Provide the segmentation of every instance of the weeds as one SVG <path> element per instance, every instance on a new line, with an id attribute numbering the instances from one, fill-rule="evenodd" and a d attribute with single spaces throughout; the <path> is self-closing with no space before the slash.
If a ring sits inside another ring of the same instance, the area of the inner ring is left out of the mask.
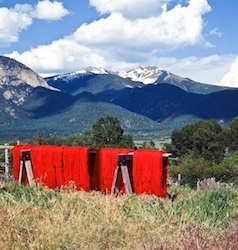
<path id="1" fill-rule="evenodd" d="M 160 199 L 154 196 L 142 195 L 122 195 L 115 198 L 109 195 L 105 195 L 98 192 L 80 192 L 67 190 L 59 192 L 50 191 L 41 187 L 24 187 L 17 184 L 13 184 L 5 191 L 0 191 L 0 249 L 81 249 L 85 250 L 104 249 L 130 249 L 134 250 L 147 249 L 192 249 L 237 249 L 238 211 L 238 190 L 212 190 L 200 192 L 184 188 L 170 189 L 171 194 L 175 191 L 178 195 L 174 202 L 166 198 Z"/>
<path id="2" fill-rule="evenodd" d="M 24 204 L 33 203 L 43 208 L 48 208 L 52 206 L 58 199 L 59 201 L 61 197 L 59 193 L 53 191 L 47 190 L 40 186 L 34 187 L 28 186 L 24 186 L 16 182 L 11 182 L 9 186 L 6 188 L 2 190 L 0 188 L 0 205 L 4 204 L 15 205 L 19 204 L 20 203 Z"/>

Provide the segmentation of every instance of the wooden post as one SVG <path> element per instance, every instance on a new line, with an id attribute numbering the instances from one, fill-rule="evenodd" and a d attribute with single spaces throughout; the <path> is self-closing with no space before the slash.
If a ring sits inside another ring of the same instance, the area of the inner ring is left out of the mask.
<path id="1" fill-rule="evenodd" d="M 24 181 L 27 176 L 29 183 L 29 185 L 35 185 L 34 177 L 31 162 L 31 158 L 30 149 L 26 150 L 21 150 L 20 153 L 21 159 L 20 166 L 19 179 L 19 183 L 24 184 Z"/>
<path id="2" fill-rule="evenodd" d="M 9 170 L 10 166 L 9 159 L 9 151 L 7 150 L 11 150 L 13 147 L 14 146 L 10 146 L 6 144 L 4 145 L 0 145 L 0 150 L 4 150 L 5 154 L 5 163 L 4 161 L 5 175 L 6 179 L 8 180 L 10 176 L 9 175 Z"/>
<path id="3" fill-rule="evenodd" d="M 9 178 L 9 159 L 8 148 L 5 148 L 5 174 L 7 181 Z M 4 145 L 7 146 L 7 144 Z"/>
<path id="4" fill-rule="evenodd" d="M 201 189 L 200 184 L 200 179 L 197 179 L 197 190 L 200 190 Z"/>
<path id="5" fill-rule="evenodd" d="M 178 174 L 178 186 L 182 185 L 181 184 L 181 174 Z"/>
<path id="6" fill-rule="evenodd" d="M 131 194 L 133 193 L 131 183 L 130 177 L 127 164 L 125 163 L 129 160 L 132 161 L 133 155 L 134 154 L 119 154 L 117 157 L 117 163 L 116 168 L 114 173 L 114 177 L 111 190 L 111 194 L 114 195 L 116 191 L 116 188 L 120 173 L 121 175 L 122 173 L 122 177 L 126 192 L 126 194 Z"/>

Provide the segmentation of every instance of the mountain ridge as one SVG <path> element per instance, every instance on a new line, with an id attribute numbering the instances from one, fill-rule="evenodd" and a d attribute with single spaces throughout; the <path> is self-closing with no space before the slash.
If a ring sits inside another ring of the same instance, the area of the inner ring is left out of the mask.
<path id="1" fill-rule="evenodd" d="M 118 78 L 122 83 L 124 80 L 124 87 L 132 88 L 137 87 L 142 87 L 146 85 L 156 85 L 162 83 L 166 83 L 174 85 L 188 92 L 195 93 L 206 94 L 218 91 L 220 90 L 229 89 L 228 87 L 225 87 L 196 82 L 188 78 L 179 76 L 155 66 L 138 66 L 137 68 L 127 71 L 110 71 L 103 68 L 89 67 L 82 70 L 77 71 L 49 77 L 45 78 L 46 82 L 50 85 L 57 88 L 57 84 L 52 83 L 63 82 L 75 84 L 72 82 L 88 78 L 98 76 L 98 78 Z M 95 93 L 92 89 L 86 90 L 85 89 L 82 91 L 87 91 Z M 100 86 L 97 87 L 100 88 Z"/>
<path id="2" fill-rule="evenodd" d="M 237 89 L 226 88 L 199 83 L 187 78 L 180 77 L 154 66 L 136 68 L 138 75 L 132 79 L 134 72 L 129 70 L 129 78 L 125 73 L 122 78 L 118 72 L 112 72 L 101 68 L 91 67 L 71 73 L 58 75 L 42 79 L 37 73 L 15 60 L 0 56 L 0 95 L 4 98 L 0 98 L 0 114 L 1 118 L 0 127 L 0 138 L 9 140 L 28 139 L 41 131 L 44 136 L 67 136 L 77 133 L 82 133 L 90 129 L 92 124 L 101 116 L 112 115 L 117 117 L 126 133 L 131 133 L 135 136 L 150 136 L 151 139 L 162 135 L 169 135 L 173 129 L 178 129 L 187 124 L 200 119 L 209 119 L 214 118 L 227 124 L 233 117 L 238 115 L 238 93 Z M 135 80 L 149 77 L 146 84 Z M 148 83 L 152 78 L 156 82 Z M 155 79 L 153 71 L 157 74 Z"/>

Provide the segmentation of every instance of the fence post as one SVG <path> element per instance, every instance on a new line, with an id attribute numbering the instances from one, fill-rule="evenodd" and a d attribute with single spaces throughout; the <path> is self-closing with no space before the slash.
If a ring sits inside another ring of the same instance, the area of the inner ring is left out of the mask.
<path id="1" fill-rule="evenodd" d="M 198 177 L 197 182 L 197 189 L 199 192 L 200 188 L 200 179 Z"/>
<path id="2" fill-rule="evenodd" d="M 178 174 L 178 184 L 180 187 L 181 183 L 181 174 Z"/>
<path id="3" fill-rule="evenodd" d="M 8 148 L 5 148 L 5 174 L 7 181 L 9 178 L 9 159 Z M 7 144 L 4 145 L 7 146 Z"/>

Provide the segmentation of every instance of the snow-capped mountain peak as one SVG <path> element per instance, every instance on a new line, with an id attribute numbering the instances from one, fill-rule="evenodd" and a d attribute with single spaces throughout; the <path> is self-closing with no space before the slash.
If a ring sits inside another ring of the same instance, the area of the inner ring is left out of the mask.
<path id="1" fill-rule="evenodd" d="M 80 71 L 77 72 L 79 73 L 86 73 L 101 74 L 109 74 L 110 72 L 101 67 L 88 67 Z"/>
<path id="2" fill-rule="evenodd" d="M 125 72 L 119 72 L 118 75 L 124 78 L 129 78 L 133 81 L 136 81 L 141 82 L 145 84 L 151 84 L 156 82 L 160 76 L 160 75 L 164 74 L 162 73 L 165 71 L 160 68 L 155 66 L 140 66 L 132 70 Z"/>
<path id="3" fill-rule="evenodd" d="M 63 79 L 65 82 L 69 82 L 73 80 L 81 77 L 82 76 L 94 74 L 110 74 L 111 72 L 101 67 L 89 67 L 76 71 L 69 73 L 61 74 L 53 77 L 54 81 L 55 80 Z"/>

